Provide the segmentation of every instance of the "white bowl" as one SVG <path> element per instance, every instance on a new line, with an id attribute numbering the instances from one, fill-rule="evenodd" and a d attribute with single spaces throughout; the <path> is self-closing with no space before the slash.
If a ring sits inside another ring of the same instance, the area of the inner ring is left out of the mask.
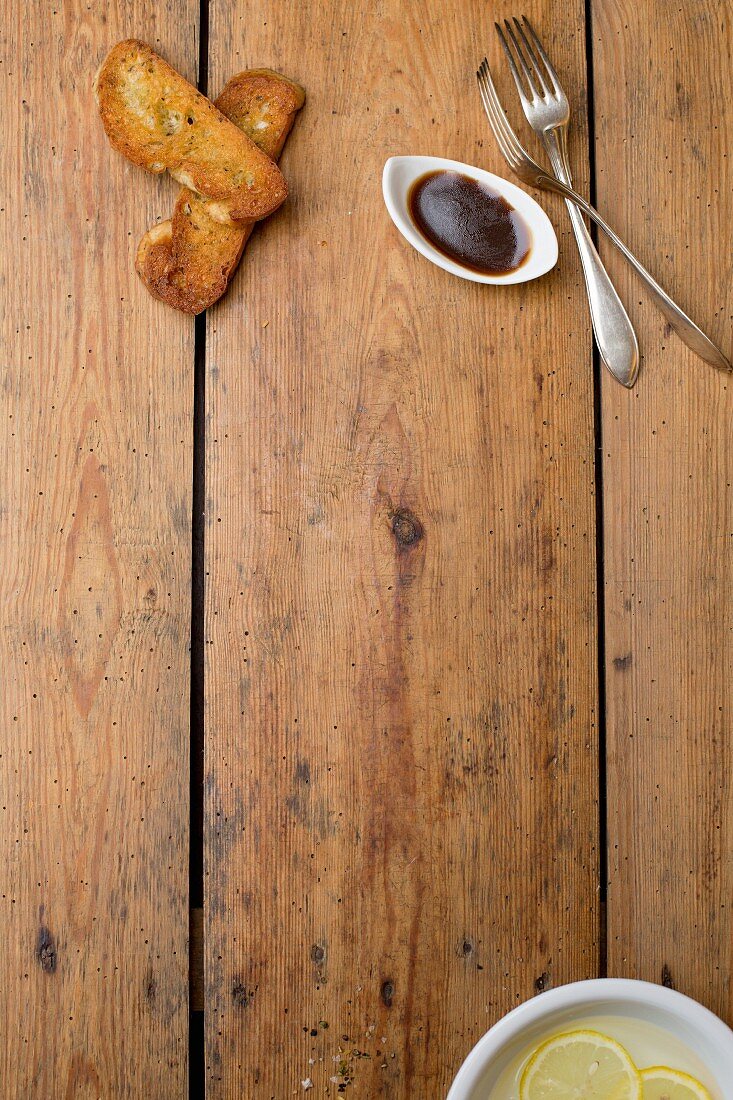
<path id="1" fill-rule="evenodd" d="M 426 156 L 398 156 L 388 159 L 384 167 L 382 182 L 384 199 L 391 217 L 400 232 L 423 256 L 450 273 L 471 281 L 496 285 L 506 285 L 526 282 L 545 274 L 555 265 L 558 255 L 558 243 L 552 224 L 544 211 L 531 196 L 511 182 L 479 168 L 443 158 Z M 408 208 L 408 196 L 412 184 L 423 175 L 436 171 L 454 171 L 465 175 L 495 190 L 521 215 L 531 232 L 531 247 L 529 257 L 520 267 L 505 274 L 491 275 L 472 271 L 453 261 L 432 245 L 416 228 Z"/>
<path id="2" fill-rule="evenodd" d="M 451 1086 L 447 1100 L 495 1100 L 491 1090 L 501 1075 L 524 1050 L 537 1044 L 554 1032 L 571 1029 L 588 1016 L 617 1017 L 627 1030 L 635 1025 L 651 1025 L 670 1035 L 672 1042 L 689 1051 L 704 1070 L 697 1073 L 716 1100 L 731 1100 L 733 1096 L 733 1032 L 717 1017 L 701 1005 L 680 993 L 657 984 L 625 979 L 598 979 L 574 983 L 544 992 L 514 1009 L 494 1025 L 468 1055 Z"/>

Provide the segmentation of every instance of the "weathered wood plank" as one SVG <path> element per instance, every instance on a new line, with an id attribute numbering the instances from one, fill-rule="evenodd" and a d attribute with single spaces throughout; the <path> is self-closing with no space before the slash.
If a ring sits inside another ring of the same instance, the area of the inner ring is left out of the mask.
<path id="1" fill-rule="evenodd" d="M 301 1082 L 311 1077 L 318 1095 L 336 1094 L 340 1067 L 364 1097 L 439 1097 L 472 1043 L 500 1014 L 540 988 L 597 973 L 597 775 L 592 394 L 589 328 L 578 266 L 561 205 L 553 210 L 563 230 L 561 265 L 540 284 L 496 291 L 453 279 L 425 262 L 397 236 L 381 203 L 380 172 L 388 154 L 427 150 L 502 169 L 480 109 L 474 76 L 478 58 L 493 46 L 495 10 L 477 2 L 269 4 L 212 2 L 209 83 L 215 92 L 238 67 L 268 64 L 305 83 L 309 98 L 282 159 L 292 194 L 285 208 L 257 232 L 229 297 L 209 314 L 207 339 L 206 1008 L 209 1096 L 217 1097 L 302 1095 Z M 585 75 L 582 4 L 571 2 L 553 38 L 550 5 L 536 2 L 528 10 L 546 34 L 577 103 Z M 579 178 L 585 174 L 583 117 L 573 139 Z"/>
<path id="2" fill-rule="evenodd" d="M 55 5 L 15 2 L 5 7 L 0 49 L 0 86 L 3 101 L 0 290 L 2 298 L 2 442 L 0 523 L 3 665 L 0 849 L 2 924 L 0 1091 L 5 1099 L 180 1097 L 187 1095 L 188 686 L 193 335 L 191 322 L 154 303 L 133 274 L 134 248 L 145 227 L 169 210 L 174 188 L 155 181 L 111 152 L 98 119 L 91 88 L 95 69 L 114 40 L 134 34 L 156 42 L 171 60 L 195 77 L 198 5 L 190 2 L 91 5 L 64 1 Z"/>
<path id="3" fill-rule="evenodd" d="M 604 378 L 603 408 L 610 880 L 608 913 L 609 973 L 669 982 L 731 1018 L 731 901 L 733 893 L 733 797 L 730 754 L 733 616 L 731 558 L 733 523 L 733 385 L 693 357 L 667 329 L 634 279 L 608 255 L 638 328 L 644 363 L 637 388 L 631 395 Z M 677 5 L 594 0 L 593 29 L 599 206 L 651 270 L 730 355 L 733 270 L 729 242 L 733 203 L 729 147 L 733 110 L 729 95 L 733 30 L 730 7 L 706 0 Z"/>

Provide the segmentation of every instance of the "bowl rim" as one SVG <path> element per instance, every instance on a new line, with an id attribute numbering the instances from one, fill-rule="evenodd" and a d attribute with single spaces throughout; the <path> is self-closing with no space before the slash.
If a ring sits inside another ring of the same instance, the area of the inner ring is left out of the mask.
<path id="1" fill-rule="evenodd" d="M 384 201 L 391 218 L 400 233 L 421 255 L 446 271 L 466 280 L 487 285 L 504 286 L 530 282 L 547 274 L 556 266 L 559 253 L 557 235 L 548 214 L 533 196 L 513 182 L 475 165 L 427 154 L 391 155 L 385 162 L 382 172 L 382 189 Z M 455 262 L 436 248 L 418 231 L 406 209 L 406 193 L 397 201 L 393 192 L 395 173 L 406 161 L 417 167 L 414 179 L 430 171 L 456 171 L 491 186 L 508 200 L 529 223 L 533 238 L 533 252 L 527 263 L 505 274 L 492 275 L 475 272 Z"/>
<path id="2" fill-rule="evenodd" d="M 541 993 L 517 1006 L 496 1022 L 469 1052 L 454 1078 L 446 1100 L 470 1100 L 470 1092 L 478 1083 L 494 1056 L 524 1028 L 548 1015 L 565 1008 L 595 1004 L 600 1000 L 613 1003 L 635 1003 L 668 1011 L 678 1017 L 707 1031 L 713 1040 L 733 1056 L 733 1032 L 725 1022 L 704 1006 L 681 992 L 658 984 L 637 979 L 617 978 L 596 978 L 565 984 Z"/>

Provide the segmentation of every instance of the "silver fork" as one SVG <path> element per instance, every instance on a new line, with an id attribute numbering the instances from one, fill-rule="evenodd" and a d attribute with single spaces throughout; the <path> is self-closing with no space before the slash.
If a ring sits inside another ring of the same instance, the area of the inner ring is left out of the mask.
<path id="1" fill-rule="evenodd" d="M 567 143 L 567 130 L 570 114 L 569 103 L 547 54 L 525 15 L 523 25 L 515 18 L 516 35 L 509 21 L 505 20 L 506 31 L 516 54 L 516 61 L 502 28 L 496 23 L 497 34 L 506 53 L 526 118 L 534 131 L 539 135 L 547 152 L 555 175 L 568 186 L 572 185 Z M 577 207 L 568 200 L 567 206 L 582 264 L 589 302 L 593 330 L 602 361 L 617 380 L 629 388 L 634 385 L 638 373 L 639 359 L 638 343 L 629 318 L 592 241 L 585 223 Z M 540 66 L 535 49 L 544 63 L 546 71 Z"/>
<path id="2" fill-rule="evenodd" d="M 531 186 L 558 193 L 578 206 L 602 229 L 634 269 L 649 291 L 652 298 L 672 328 L 686 345 L 705 361 L 721 370 L 733 372 L 733 365 L 719 349 L 666 293 L 601 216 L 581 195 L 539 166 L 523 148 L 505 115 L 494 86 L 487 61 L 485 57 L 477 73 L 479 88 L 485 110 L 498 145 L 511 171 L 521 180 Z"/>

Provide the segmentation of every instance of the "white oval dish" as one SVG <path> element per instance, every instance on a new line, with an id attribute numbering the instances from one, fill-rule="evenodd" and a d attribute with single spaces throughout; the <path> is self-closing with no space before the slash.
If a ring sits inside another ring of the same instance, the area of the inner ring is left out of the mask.
<path id="1" fill-rule="evenodd" d="M 733 1032 L 716 1016 L 697 1002 L 670 988 L 642 981 L 622 979 L 596 979 L 569 984 L 547 991 L 520 1005 L 497 1022 L 469 1053 L 453 1082 L 446 1100 L 492 1100 L 492 1090 L 506 1069 L 525 1047 L 542 1042 L 549 1029 L 559 1031 L 571 1030 L 584 1017 L 595 1015 L 616 1017 L 628 1024 L 652 1025 L 664 1031 L 693 1054 L 706 1069 L 707 1077 L 704 1082 L 712 1092 L 714 1100 L 725 1100 L 730 1097 L 733 1078 Z"/>
<path id="2" fill-rule="evenodd" d="M 400 232 L 417 251 L 438 266 L 455 275 L 474 282 L 496 285 L 506 285 L 526 282 L 545 274 L 555 265 L 558 255 L 558 243 L 552 224 L 544 211 L 533 198 L 515 184 L 484 170 L 456 161 L 430 156 L 396 156 L 387 160 L 384 167 L 382 181 L 384 199 L 391 218 Z M 432 245 L 416 227 L 408 209 L 408 196 L 413 183 L 426 174 L 434 171 L 451 171 L 463 174 L 495 190 L 521 215 L 530 231 L 532 242 L 529 256 L 520 267 L 505 274 L 493 275 L 474 272 L 455 262 Z"/>

